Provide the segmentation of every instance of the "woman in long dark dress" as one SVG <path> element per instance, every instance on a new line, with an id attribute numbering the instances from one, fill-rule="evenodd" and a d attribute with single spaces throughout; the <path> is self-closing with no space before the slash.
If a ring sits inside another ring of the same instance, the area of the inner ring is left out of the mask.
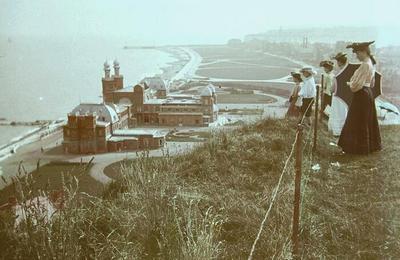
<path id="1" fill-rule="evenodd" d="M 369 45 L 374 42 L 366 42 L 364 43 L 354 43 L 346 47 L 348 48 L 352 48 L 358 59 L 362 62 L 359 68 L 356 70 L 348 84 L 353 93 L 353 97 L 344 126 L 341 133 L 338 144 L 343 150 L 343 152 L 351 154 L 369 154 L 376 151 L 381 150 L 381 139 L 375 104 L 375 100 L 371 90 L 373 83 L 375 71 L 375 66 L 376 62 L 370 51 Z"/>

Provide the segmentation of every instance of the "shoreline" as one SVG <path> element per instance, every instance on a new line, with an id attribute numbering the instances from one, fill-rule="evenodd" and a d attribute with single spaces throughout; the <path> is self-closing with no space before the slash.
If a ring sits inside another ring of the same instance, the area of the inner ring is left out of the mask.
<path id="1" fill-rule="evenodd" d="M 29 122 L 20 122 L 9 120 L 5 118 L 1 118 L 0 125 L 0 130 L 2 126 L 27 126 L 36 127 L 33 129 L 28 130 L 24 133 L 19 135 L 0 145 L 0 162 L 1 162 L 10 156 L 15 155 L 17 149 L 26 144 L 34 142 L 52 133 L 46 133 L 46 127 L 53 127 L 54 124 L 61 124 L 65 123 L 65 119 L 51 120 L 40 120 Z M 154 73 L 154 75 L 158 75 L 164 79 L 168 80 L 168 78 L 171 78 L 179 72 L 185 65 L 189 61 L 182 59 L 181 55 L 183 51 L 178 47 L 161 47 L 153 49 L 170 54 L 176 60 L 172 62 L 168 62 L 163 66 L 158 68 L 163 72 L 159 73 L 160 74 Z M 0 164 L 0 177 L 2 173 Z"/>
<path id="2" fill-rule="evenodd" d="M 12 139 L 8 143 L 4 144 L 0 147 L 0 176 L 2 176 L 1 166 L 1 162 L 5 160 L 11 156 L 16 155 L 18 149 L 25 145 L 33 143 L 42 139 L 60 130 L 62 126 L 65 122 L 65 120 L 55 120 L 46 124 L 31 130 L 26 133 L 16 137 Z"/>
<path id="3" fill-rule="evenodd" d="M 11 140 L 7 143 L 1 146 L 0 151 L 0 176 L 8 181 L 17 174 L 18 165 L 23 162 L 27 173 L 29 173 L 36 169 L 37 162 L 43 157 L 41 149 L 49 150 L 54 148 L 62 142 L 62 125 L 64 125 L 66 119 L 50 121 L 46 124 L 40 127 L 30 131 Z M 153 74 L 161 77 L 165 80 L 173 80 L 178 78 L 177 76 L 191 61 L 190 56 L 184 48 L 178 46 L 176 47 L 163 47 L 157 48 L 158 51 L 167 52 L 176 60 L 172 62 L 168 62 L 163 66 L 158 68 L 163 72 L 159 74 Z M 51 154 L 42 160 L 41 166 L 42 166 L 50 162 L 52 158 Z M 0 180 L 0 190 L 9 185 Z M 79 158 L 83 157 L 74 155 L 72 156 L 65 156 L 66 161 L 71 157 L 75 157 Z M 33 158 L 35 155 L 37 158 Z"/>

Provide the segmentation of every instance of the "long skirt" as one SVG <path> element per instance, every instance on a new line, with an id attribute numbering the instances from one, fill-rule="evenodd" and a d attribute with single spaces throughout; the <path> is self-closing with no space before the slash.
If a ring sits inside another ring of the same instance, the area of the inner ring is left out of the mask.
<path id="1" fill-rule="evenodd" d="M 298 97 L 292 97 L 290 101 L 290 104 L 287 113 L 286 112 L 286 117 L 298 117 L 300 114 L 300 108 L 296 106 L 296 104 Z"/>
<path id="2" fill-rule="evenodd" d="M 331 106 L 332 102 L 332 96 L 329 95 L 324 93 L 322 99 L 323 97 L 321 111 L 324 112 L 326 107 L 329 106 Z"/>
<path id="3" fill-rule="evenodd" d="M 301 113 L 304 114 L 304 112 L 306 117 L 310 117 L 312 113 L 312 109 L 314 98 L 303 98 L 303 101 L 301 109 Z"/>
<path id="4" fill-rule="evenodd" d="M 343 150 L 345 153 L 354 154 L 368 154 L 376 151 L 381 150 L 381 139 L 374 98 L 371 89 L 368 87 L 363 87 L 362 89 L 354 93 L 351 105 L 350 106 L 347 117 L 340 136 L 338 144 Z"/>
<path id="5" fill-rule="evenodd" d="M 334 136 L 340 136 L 341 132 L 347 116 L 348 110 L 348 106 L 340 97 L 334 96 L 332 98 L 332 104 L 331 111 L 329 115 L 328 124 L 328 129 L 332 132 Z"/>

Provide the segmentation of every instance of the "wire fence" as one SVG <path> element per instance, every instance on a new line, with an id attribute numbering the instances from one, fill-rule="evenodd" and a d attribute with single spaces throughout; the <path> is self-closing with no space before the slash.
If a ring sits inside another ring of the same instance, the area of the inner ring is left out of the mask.
<path id="1" fill-rule="evenodd" d="M 256 237 L 252 245 L 251 250 L 249 254 L 248 260 L 252 260 L 254 256 L 255 249 L 260 238 L 263 230 L 266 224 L 271 211 L 277 199 L 277 195 L 281 185 L 283 178 L 285 174 L 288 170 L 289 163 L 295 153 L 296 149 L 300 147 L 300 152 L 302 155 L 311 144 L 312 135 L 313 131 L 309 131 L 304 147 L 301 147 L 303 126 L 304 120 L 312 106 L 315 104 L 316 115 L 315 118 L 314 123 L 317 124 L 318 119 L 317 115 L 318 111 L 318 97 L 315 101 L 309 103 L 307 108 L 299 120 L 298 125 L 296 132 L 295 139 L 292 144 L 290 152 L 286 159 L 277 184 L 273 190 L 271 200 L 268 208 L 261 223 Z M 292 243 L 297 245 L 293 245 L 293 255 L 298 255 L 298 245 L 297 241 L 298 234 L 298 230 L 293 230 Z M 296 211 L 296 205 L 298 209 L 300 206 L 300 197 L 297 202 L 295 197 L 295 207 L 294 211 Z M 314 142 L 313 149 L 309 149 L 307 156 L 310 156 L 313 151 L 315 151 L 315 144 Z M 300 169 L 297 169 L 300 166 L 296 165 L 296 178 L 298 170 L 301 172 L 301 164 Z M 294 221 L 293 226 L 296 226 L 296 216 L 294 216 Z M 314 131 L 314 139 L 316 142 L 315 133 L 317 128 L 315 126 Z M 300 187 L 300 183 L 295 183 L 296 186 Z M 319 95 L 319 91 L 317 91 L 317 98 Z M 298 225 L 298 216 L 297 217 L 297 227 Z M 319 90 L 318 86 L 316 90 Z M 296 153 L 296 157 L 298 156 Z M 297 191 L 300 192 L 300 190 Z"/>

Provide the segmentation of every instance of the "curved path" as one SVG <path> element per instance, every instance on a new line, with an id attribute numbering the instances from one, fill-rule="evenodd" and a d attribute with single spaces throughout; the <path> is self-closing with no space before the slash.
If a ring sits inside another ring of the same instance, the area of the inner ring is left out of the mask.
<path id="1" fill-rule="evenodd" d="M 133 159 L 138 157 L 142 152 L 142 151 L 136 152 L 128 152 L 110 153 L 90 155 L 66 160 L 69 162 L 82 162 L 87 163 L 93 159 L 92 163 L 94 163 L 90 169 L 89 174 L 96 180 L 103 184 L 109 184 L 112 180 L 111 178 L 104 174 L 104 169 L 111 164 L 121 161 L 125 159 Z M 161 157 L 168 151 L 169 155 L 175 156 L 173 155 L 183 154 L 189 151 L 199 144 L 198 142 L 167 142 L 166 147 L 154 150 L 149 150 L 149 157 Z"/>

